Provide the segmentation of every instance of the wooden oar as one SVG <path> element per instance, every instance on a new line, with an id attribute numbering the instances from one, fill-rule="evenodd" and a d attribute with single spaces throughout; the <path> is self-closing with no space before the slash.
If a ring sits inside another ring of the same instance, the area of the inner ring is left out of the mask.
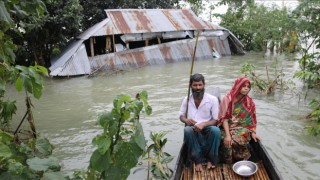
<path id="1" fill-rule="evenodd" d="M 190 77 L 189 79 L 191 78 L 193 71 L 193 69 L 195 57 L 197 46 L 199 34 L 199 31 L 197 31 L 197 33 L 195 45 L 192 58 L 192 62 L 190 72 Z M 187 101 L 186 114 L 186 118 L 188 118 L 188 105 L 190 93 L 191 84 L 190 80 L 189 80 L 189 84 L 187 96 Z"/>

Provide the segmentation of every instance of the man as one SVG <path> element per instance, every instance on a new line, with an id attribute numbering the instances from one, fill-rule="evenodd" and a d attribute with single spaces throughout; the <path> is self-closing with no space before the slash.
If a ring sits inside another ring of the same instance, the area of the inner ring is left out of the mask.
<path id="1" fill-rule="evenodd" d="M 192 90 L 192 94 L 189 98 L 185 97 L 182 103 L 179 114 L 182 122 L 186 124 L 184 131 L 184 142 L 187 147 L 188 155 L 191 161 L 195 162 L 196 165 L 195 168 L 196 171 L 202 171 L 202 163 L 206 161 L 207 163 L 207 168 L 211 169 L 217 166 L 218 160 L 218 152 L 220 141 L 220 129 L 216 125 L 218 117 L 219 103 L 217 98 L 205 92 L 205 80 L 203 75 L 198 73 L 190 76 L 190 87 Z"/>

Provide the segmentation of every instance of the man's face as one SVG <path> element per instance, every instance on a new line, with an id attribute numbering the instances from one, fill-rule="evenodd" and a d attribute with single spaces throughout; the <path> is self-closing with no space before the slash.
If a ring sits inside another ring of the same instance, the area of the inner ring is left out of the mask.
<path id="1" fill-rule="evenodd" d="M 194 98 L 202 98 L 204 94 L 204 83 L 201 81 L 193 81 L 191 85 L 192 91 L 192 95 L 193 93 Z"/>

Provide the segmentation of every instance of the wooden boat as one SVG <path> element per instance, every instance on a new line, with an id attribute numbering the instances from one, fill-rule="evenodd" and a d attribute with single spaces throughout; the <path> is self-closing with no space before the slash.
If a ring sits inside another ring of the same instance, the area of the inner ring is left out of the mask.
<path id="1" fill-rule="evenodd" d="M 193 165 L 187 166 L 187 151 L 184 145 L 182 145 L 177 161 L 174 174 L 174 180 L 208 180 L 212 179 L 216 180 L 240 180 L 244 179 L 257 180 L 281 180 L 282 178 L 279 172 L 270 156 L 261 142 L 250 141 L 251 150 L 252 158 L 249 159 L 254 162 L 258 165 L 258 171 L 253 175 L 249 177 L 242 177 L 236 174 L 232 169 L 232 165 L 228 164 L 224 164 L 220 163 L 217 167 L 213 169 L 209 169 L 209 170 L 204 167 L 204 171 L 200 172 L 196 172 L 192 166 Z"/>

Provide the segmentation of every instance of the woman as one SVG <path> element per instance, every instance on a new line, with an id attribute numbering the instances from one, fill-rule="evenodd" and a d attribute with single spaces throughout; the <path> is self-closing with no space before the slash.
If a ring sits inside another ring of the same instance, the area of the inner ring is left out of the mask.
<path id="1" fill-rule="evenodd" d="M 221 150 L 223 160 L 227 163 L 232 163 L 239 160 L 248 160 L 251 156 L 250 151 L 248 147 L 249 142 L 252 138 L 256 141 L 261 139 L 256 135 L 256 114 L 255 105 L 253 101 L 248 94 L 251 89 L 251 85 L 249 79 L 246 77 L 241 77 L 236 80 L 230 92 L 225 95 L 222 100 L 220 105 L 219 118 L 218 125 L 222 125 L 223 129 L 221 133 L 221 138 L 223 142 Z"/>

